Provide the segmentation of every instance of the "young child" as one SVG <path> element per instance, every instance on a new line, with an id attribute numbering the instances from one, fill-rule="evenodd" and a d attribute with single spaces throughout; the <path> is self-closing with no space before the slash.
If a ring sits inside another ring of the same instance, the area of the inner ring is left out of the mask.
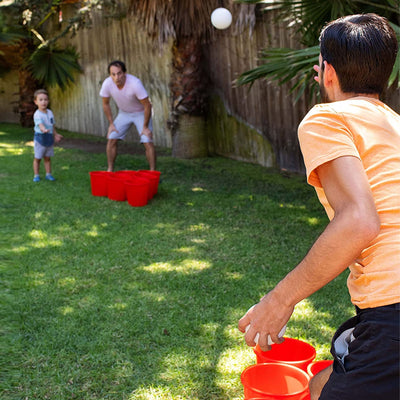
<path id="1" fill-rule="evenodd" d="M 54 156 L 54 150 L 53 146 L 54 142 L 58 142 L 64 137 L 57 133 L 54 124 L 54 116 L 51 110 L 47 108 L 49 103 L 49 99 L 47 91 L 43 89 L 40 89 L 34 92 L 34 103 L 38 108 L 35 112 L 33 117 L 34 119 L 34 158 L 33 165 L 34 175 L 33 182 L 40 182 L 39 169 L 41 160 L 43 157 L 46 174 L 45 179 L 52 181 L 56 180 L 51 173 L 51 161 L 50 157 Z"/>

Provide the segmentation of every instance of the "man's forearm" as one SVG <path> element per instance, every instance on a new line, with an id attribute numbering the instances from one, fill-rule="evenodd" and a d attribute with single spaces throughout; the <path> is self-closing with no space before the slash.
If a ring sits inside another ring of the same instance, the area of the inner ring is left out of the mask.
<path id="1" fill-rule="evenodd" d="M 113 118 L 111 108 L 112 107 L 108 104 L 103 104 L 103 110 L 106 117 L 110 125 L 113 123 Z"/>
<path id="2" fill-rule="evenodd" d="M 143 128 L 148 128 L 149 123 L 151 116 L 152 107 L 151 103 L 149 103 L 145 105 L 144 110 L 144 121 Z"/>

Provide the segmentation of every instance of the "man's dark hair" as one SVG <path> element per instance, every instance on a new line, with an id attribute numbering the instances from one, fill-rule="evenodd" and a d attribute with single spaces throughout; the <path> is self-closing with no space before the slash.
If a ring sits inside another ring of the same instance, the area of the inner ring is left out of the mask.
<path id="1" fill-rule="evenodd" d="M 381 94 L 386 86 L 392 70 L 398 50 L 398 45 L 395 32 L 385 18 L 372 14 L 366 14 L 352 15 L 340 18 L 327 24 L 323 29 L 320 36 L 320 49 L 322 60 L 326 61 L 334 67 L 338 77 L 341 90 L 346 93 Z"/>
<path id="2" fill-rule="evenodd" d="M 110 75 L 110 68 L 113 66 L 120 67 L 123 72 L 125 73 L 126 71 L 126 67 L 124 62 L 117 60 L 113 60 L 108 66 L 108 72 Z"/>

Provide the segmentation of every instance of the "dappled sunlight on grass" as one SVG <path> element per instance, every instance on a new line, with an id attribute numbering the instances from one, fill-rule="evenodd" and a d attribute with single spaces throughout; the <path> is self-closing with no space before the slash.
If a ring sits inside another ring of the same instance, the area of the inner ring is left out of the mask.
<path id="1" fill-rule="evenodd" d="M 187 379 L 186 374 L 190 373 L 189 365 L 194 362 L 194 360 L 190 360 L 190 356 L 188 354 L 184 354 L 176 352 L 172 352 L 163 359 L 162 364 L 162 368 L 160 374 L 161 378 L 168 381 L 173 380 L 177 381 Z"/>
<path id="2" fill-rule="evenodd" d="M 43 273 L 35 272 L 31 272 L 24 275 L 28 278 L 28 285 L 33 287 L 38 286 L 44 285 L 46 282 L 44 278 L 45 278 L 45 274 Z"/>
<path id="3" fill-rule="evenodd" d="M 97 237 L 99 235 L 98 228 L 98 227 L 94 225 L 90 230 L 86 232 L 86 235 L 92 237 Z"/>
<path id="4" fill-rule="evenodd" d="M 306 219 L 309 225 L 311 226 L 315 226 L 320 224 L 321 222 L 322 221 L 318 218 L 314 217 L 310 217 Z"/>
<path id="5" fill-rule="evenodd" d="M 190 253 L 195 251 L 195 248 L 193 247 L 182 247 L 180 248 L 175 250 L 176 252 L 181 253 Z"/>
<path id="6" fill-rule="evenodd" d="M 285 336 L 297 338 L 312 344 L 317 349 L 317 359 L 325 359 L 330 357 L 329 348 L 330 341 L 338 326 L 331 326 L 332 314 L 324 308 L 318 308 L 317 310 L 310 299 L 305 299 L 296 305 L 295 311 L 288 323 Z M 327 347 L 316 346 L 317 344 L 322 342 L 327 344 Z M 318 338 L 318 342 L 314 339 L 312 338 Z M 344 316 L 343 321 L 346 319 Z"/>
<path id="7" fill-rule="evenodd" d="M 132 394 L 129 396 L 129 400 L 169 400 L 172 398 L 179 400 L 187 400 L 184 396 L 172 396 L 168 388 L 168 387 L 159 388 L 157 387 L 147 386 L 138 389 Z"/>
<path id="8" fill-rule="evenodd" d="M 12 252 L 19 253 L 23 253 L 29 250 L 30 249 L 26 246 L 22 245 L 23 246 L 14 247 L 10 249 Z"/>
<path id="9" fill-rule="evenodd" d="M 192 242 L 198 244 L 202 244 L 206 243 L 206 240 L 202 239 L 194 238 L 189 240 Z"/>
<path id="10" fill-rule="evenodd" d="M 49 246 L 55 247 L 63 245 L 61 240 L 49 239 L 47 234 L 46 233 L 42 231 L 37 229 L 33 229 L 28 235 L 31 239 L 35 240 L 34 241 L 31 246 L 35 248 L 41 248 Z"/>
<path id="11" fill-rule="evenodd" d="M 243 350 L 229 348 L 225 349 L 221 354 L 216 367 L 217 374 L 215 383 L 225 394 L 224 398 L 231 399 L 242 399 L 242 390 L 239 391 L 240 395 L 238 396 L 238 387 L 242 388 L 240 377 L 241 374 L 244 369 L 249 366 L 255 364 L 255 355 L 252 348 L 248 347 Z"/>
<path id="12" fill-rule="evenodd" d="M 168 263 L 164 262 L 154 263 L 150 265 L 143 267 L 143 271 L 144 270 L 151 273 L 170 272 L 174 271 L 186 274 L 188 274 L 200 271 L 207 269 L 211 267 L 210 263 L 205 261 L 199 260 L 190 259 L 186 259 L 181 261 L 177 264 Z"/>
<path id="13" fill-rule="evenodd" d="M 123 310 L 125 310 L 128 306 L 128 304 L 126 303 L 121 302 L 117 302 L 113 304 L 108 306 L 108 308 L 120 311 Z"/>
<path id="14" fill-rule="evenodd" d="M 60 309 L 60 313 L 64 316 L 69 315 L 67 314 L 71 314 L 75 311 L 73 307 L 69 306 L 64 306 L 66 307 L 61 307 Z"/>
<path id="15" fill-rule="evenodd" d="M 226 275 L 227 279 L 234 281 L 239 280 L 243 278 L 243 274 L 238 272 L 225 272 L 225 277 Z"/>
<path id="16" fill-rule="evenodd" d="M 200 223 L 202 224 L 190 225 L 188 229 L 188 230 L 192 232 L 204 231 L 208 231 L 210 228 L 210 226 L 206 224 Z"/>
<path id="17" fill-rule="evenodd" d="M 25 149 L 20 147 L 21 146 L 16 146 L 12 144 L 8 144 L 2 143 L 0 145 L 0 156 L 15 155 L 20 155 L 24 153 L 25 151 Z"/>
<path id="18" fill-rule="evenodd" d="M 217 369 L 220 373 L 224 374 L 226 373 L 235 375 L 235 379 L 242 372 L 244 368 L 255 363 L 256 359 L 255 354 L 252 347 L 248 347 L 244 349 L 238 348 L 237 349 L 229 348 L 225 349 L 221 354 L 218 362 Z"/>
<path id="19" fill-rule="evenodd" d="M 75 286 L 77 282 L 75 277 L 66 277 L 61 279 L 58 282 L 58 286 L 61 287 L 65 287 L 69 286 L 70 287 Z"/>

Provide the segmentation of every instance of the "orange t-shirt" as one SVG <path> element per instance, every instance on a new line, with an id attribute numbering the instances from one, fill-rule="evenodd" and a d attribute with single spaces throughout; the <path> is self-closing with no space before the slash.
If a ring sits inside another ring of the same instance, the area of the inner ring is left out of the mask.
<path id="1" fill-rule="evenodd" d="M 316 172 L 317 167 L 327 162 L 342 156 L 353 156 L 360 159 L 367 175 L 381 223 L 380 233 L 360 255 L 350 267 L 350 273 L 347 283 L 353 304 L 361 308 L 376 307 L 400 302 L 400 116 L 379 100 L 366 97 L 355 97 L 344 101 L 315 105 L 299 125 L 298 134 L 306 168 L 308 183 L 315 187 L 320 201 L 324 206 L 329 218 L 332 219 L 334 213 L 327 200 Z"/>

